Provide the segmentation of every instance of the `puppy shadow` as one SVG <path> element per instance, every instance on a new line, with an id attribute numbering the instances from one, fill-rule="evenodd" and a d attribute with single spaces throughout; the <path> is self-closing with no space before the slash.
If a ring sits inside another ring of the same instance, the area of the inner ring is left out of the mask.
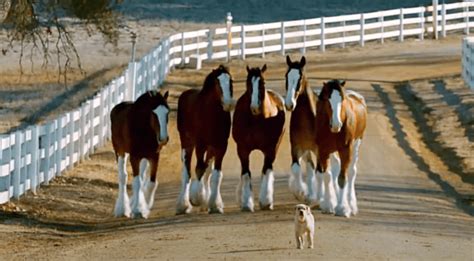
<path id="1" fill-rule="evenodd" d="M 265 252 L 278 250 L 282 250 L 295 249 L 293 248 L 287 247 L 289 248 L 271 248 L 257 249 L 253 249 L 235 250 L 231 251 L 215 252 L 210 254 L 233 254 L 244 253 L 261 252 Z"/>

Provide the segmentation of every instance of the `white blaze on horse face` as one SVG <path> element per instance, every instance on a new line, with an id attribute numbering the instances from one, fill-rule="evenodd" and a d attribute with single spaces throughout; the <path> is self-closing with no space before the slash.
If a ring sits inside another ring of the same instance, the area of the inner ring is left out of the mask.
<path id="1" fill-rule="evenodd" d="M 167 120 L 169 112 L 169 110 L 166 106 L 162 105 L 160 105 L 153 111 L 156 115 L 158 119 L 160 127 L 160 130 L 158 142 L 160 144 L 165 144 L 168 140 Z"/>
<path id="2" fill-rule="evenodd" d="M 292 111 L 296 105 L 296 99 L 295 94 L 296 96 L 296 90 L 298 83 L 300 79 L 300 73 L 298 69 L 292 69 L 288 72 L 287 77 L 287 85 L 288 83 L 287 89 L 287 93 L 285 101 L 285 105 L 287 109 L 287 110 Z"/>
<path id="3" fill-rule="evenodd" d="M 232 98 L 230 88 L 230 75 L 226 73 L 221 73 L 218 77 L 218 78 L 222 92 L 223 95 L 222 100 L 224 108 L 224 110 L 229 110 L 232 106 Z"/>
<path id="4" fill-rule="evenodd" d="M 342 101 L 341 93 L 337 90 L 333 90 L 329 100 L 331 106 L 332 112 L 331 127 L 330 125 L 332 133 L 336 133 L 340 131 L 342 127 L 341 113 Z"/>
<path id="5" fill-rule="evenodd" d="M 253 114 L 258 114 L 254 112 L 258 112 L 260 106 L 259 95 L 259 85 L 260 77 L 252 77 L 251 81 L 252 83 L 252 89 L 251 102 L 250 106 Z"/>

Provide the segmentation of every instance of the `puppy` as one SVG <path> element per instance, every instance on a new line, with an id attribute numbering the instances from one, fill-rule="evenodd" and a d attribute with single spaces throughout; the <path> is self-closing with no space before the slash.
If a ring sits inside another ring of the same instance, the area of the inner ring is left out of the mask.
<path id="1" fill-rule="evenodd" d="M 304 238 L 306 235 L 308 242 L 308 248 L 313 248 L 314 230 L 314 226 L 315 222 L 314 217 L 311 211 L 310 207 L 304 204 L 298 204 L 295 208 L 295 237 L 296 235 L 297 248 L 303 249 Z"/>

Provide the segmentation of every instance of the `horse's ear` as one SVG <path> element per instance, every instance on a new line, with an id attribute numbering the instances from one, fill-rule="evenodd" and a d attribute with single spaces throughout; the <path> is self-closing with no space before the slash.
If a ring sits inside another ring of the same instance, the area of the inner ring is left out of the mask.
<path id="1" fill-rule="evenodd" d="M 300 61 L 300 67 L 303 68 L 304 67 L 306 63 L 306 59 L 305 56 L 302 56 L 301 60 Z"/>
<path id="2" fill-rule="evenodd" d="M 163 96 L 163 97 L 166 101 L 169 96 L 169 91 L 167 90 Z"/>
<path id="3" fill-rule="evenodd" d="M 267 66 L 265 63 L 261 69 L 261 72 L 263 73 L 267 70 Z"/>
<path id="4" fill-rule="evenodd" d="M 250 69 L 248 65 L 246 67 L 247 73 L 251 72 L 250 71 Z"/>
<path id="5" fill-rule="evenodd" d="M 292 63 L 291 59 L 290 58 L 288 54 L 286 57 L 286 62 L 289 67 Z"/>
<path id="6" fill-rule="evenodd" d="M 344 80 L 343 81 L 342 80 L 340 84 L 343 88 L 345 85 L 346 81 Z"/>

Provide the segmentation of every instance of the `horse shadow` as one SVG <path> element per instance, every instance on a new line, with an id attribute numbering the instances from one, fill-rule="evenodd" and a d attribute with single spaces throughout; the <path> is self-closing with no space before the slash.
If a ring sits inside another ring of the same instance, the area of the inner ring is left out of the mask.
<path id="1" fill-rule="evenodd" d="M 372 87 L 378 95 L 384 106 L 386 114 L 391 124 L 392 128 L 395 133 L 395 138 L 400 148 L 408 155 L 412 162 L 416 164 L 417 168 L 426 174 L 428 178 L 435 182 L 447 196 L 453 198 L 457 207 L 466 213 L 472 216 L 474 215 L 474 206 L 469 205 L 468 199 L 463 199 L 463 196 L 450 184 L 443 179 L 440 174 L 432 171 L 429 165 L 422 156 L 420 156 L 414 148 L 410 144 L 407 139 L 407 135 L 404 130 L 402 125 L 397 118 L 397 114 L 398 112 L 388 94 L 380 84 L 372 84 Z M 426 141 L 426 132 L 431 132 L 430 128 L 427 123 L 422 111 L 419 110 L 413 103 L 414 96 L 408 91 L 408 84 L 405 83 L 395 86 L 397 92 L 412 112 L 413 116 L 419 127 L 419 129 L 423 129 L 425 131 L 420 131 L 424 138 L 425 143 Z"/>

